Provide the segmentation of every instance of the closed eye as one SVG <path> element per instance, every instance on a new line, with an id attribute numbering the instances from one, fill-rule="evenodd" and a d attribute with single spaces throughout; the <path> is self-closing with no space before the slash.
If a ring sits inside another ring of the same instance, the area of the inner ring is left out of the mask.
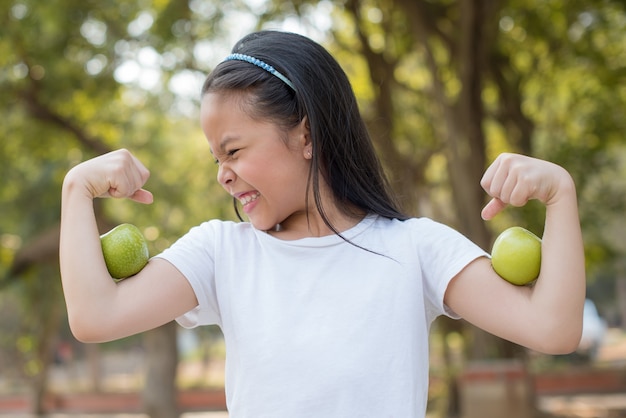
<path id="1" fill-rule="evenodd" d="M 228 159 L 236 155 L 235 154 L 241 149 L 231 149 L 233 150 L 226 151 L 225 155 Z M 219 165 L 220 163 L 219 159 L 215 156 L 214 157 L 214 163 Z"/>

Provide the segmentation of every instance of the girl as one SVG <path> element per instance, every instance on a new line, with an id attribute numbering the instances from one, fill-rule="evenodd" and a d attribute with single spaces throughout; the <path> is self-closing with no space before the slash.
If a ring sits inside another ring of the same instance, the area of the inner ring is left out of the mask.
<path id="1" fill-rule="evenodd" d="M 426 408 L 428 375 L 428 330 L 438 315 L 459 316 L 493 334 L 545 353 L 572 352 L 580 338 L 585 285 L 584 260 L 574 181 L 564 169 L 548 162 L 513 154 L 501 155 L 487 170 L 480 184 L 493 199 L 483 210 L 483 219 L 490 219 L 508 204 L 519 206 L 534 198 L 546 204 L 541 274 L 534 287 L 515 287 L 497 276 L 486 253 L 456 231 L 426 218 L 409 218 L 398 207 L 390 193 L 347 78 L 333 58 L 319 45 L 300 35 L 269 31 L 251 34 L 236 44 L 231 55 L 209 75 L 202 90 L 201 124 L 218 166 L 218 181 L 247 215 L 249 222 L 236 223 L 211 220 L 193 228 L 169 249 L 157 256 L 136 276 L 116 284 L 109 276 L 102 255 L 92 204 L 94 197 L 126 197 L 142 203 L 152 203 L 152 194 L 142 188 L 150 173 L 129 151 L 121 150 L 87 161 L 71 169 L 64 180 L 61 245 L 61 272 L 71 328 L 78 340 L 96 342 L 116 339 L 156 327 L 174 319 L 187 328 L 214 323 L 222 327 L 227 349 L 226 382 L 227 402 L 231 417 L 424 417 Z"/>

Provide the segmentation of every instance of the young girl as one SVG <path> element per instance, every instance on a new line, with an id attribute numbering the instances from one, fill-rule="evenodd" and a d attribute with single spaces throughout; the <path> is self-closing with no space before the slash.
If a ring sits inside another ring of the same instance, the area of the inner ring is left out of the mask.
<path id="1" fill-rule="evenodd" d="M 142 188 L 150 173 L 131 153 L 123 149 L 87 161 L 71 169 L 64 180 L 61 245 L 61 272 L 71 328 L 78 340 L 93 342 L 112 340 L 151 329 L 175 319 L 185 328 L 217 323 L 223 331 L 227 349 L 226 388 L 228 407 L 232 418 L 251 417 L 424 417 L 426 408 L 428 375 L 428 331 L 437 315 L 461 317 L 486 331 L 546 354 L 572 352 L 580 338 L 585 285 L 584 259 L 574 182 L 565 169 L 551 163 L 519 155 L 503 154 L 485 172 L 481 185 L 492 199 L 483 211 L 483 219 L 490 219 L 507 205 L 521 206 L 535 198 L 547 205 L 540 277 L 533 287 L 515 287 L 493 272 L 488 254 L 454 230 L 426 218 L 410 218 L 399 209 L 390 193 L 346 75 L 323 47 L 300 35 L 269 31 L 250 34 L 235 45 L 232 53 L 209 74 L 202 91 L 201 124 L 219 169 L 217 179 L 247 215 L 248 222 L 209 221 L 195 227 L 133 277 L 116 284 L 106 270 L 93 211 L 94 197 L 126 197 L 142 203 L 152 203 L 152 194 Z"/>

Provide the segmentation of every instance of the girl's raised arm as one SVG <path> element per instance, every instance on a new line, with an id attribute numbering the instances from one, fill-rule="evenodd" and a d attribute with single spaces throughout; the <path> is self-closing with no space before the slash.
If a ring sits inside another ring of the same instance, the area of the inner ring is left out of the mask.
<path id="1" fill-rule="evenodd" d="M 522 206 L 532 199 L 540 200 L 546 207 L 546 216 L 542 244 L 542 257 L 540 274 L 534 285 L 521 287 L 512 285 L 500 278 L 494 271 L 489 260 L 484 258 L 476 260 L 465 268 L 449 285 L 445 298 L 446 304 L 459 315 L 480 328 L 499 336 L 535 350 L 553 354 L 570 352 L 576 349 L 582 332 L 582 316 L 586 287 L 584 253 L 577 204 L 575 185 L 569 173 L 561 167 L 549 162 L 514 154 L 501 154 L 485 172 L 481 185 L 492 199 L 483 210 L 482 217 L 487 220 L 491 219 L 507 205 Z"/>
<path id="2" fill-rule="evenodd" d="M 116 284 L 108 273 L 102 252 L 99 235 L 93 208 L 93 199 L 100 197 L 126 197 L 142 203 L 152 203 L 152 194 L 142 188 L 149 176 L 149 171 L 128 150 L 118 150 L 79 164 L 69 171 L 64 180 L 62 194 L 60 253 L 61 276 L 71 329 L 75 336 L 82 341 L 97 342 L 120 338 L 161 325 L 172 320 L 177 316 L 193 308 L 197 303 L 191 288 L 183 276 L 168 262 L 158 259 L 151 260 L 141 272 L 132 278 Z"/>

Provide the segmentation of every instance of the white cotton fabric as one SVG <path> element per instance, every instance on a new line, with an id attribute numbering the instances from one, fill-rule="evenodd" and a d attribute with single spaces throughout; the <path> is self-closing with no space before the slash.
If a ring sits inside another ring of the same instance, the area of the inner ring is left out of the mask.
<path id="1" fill-rule="evenodd" d="M 426 218 L 417 218 L 401 221 L 369 216 L 343 235 L 366 250 L 354 246 L 335 235 L 289 241 L 280 240 L 245 223 L 210 221 L 193 228 L 170 248 L 158 256 L 171 262 L 188 280 L 197 296 L 199 306 L 176 320 L 184 327 L 217 324 L 223 331 L 226 347 L 226 395 L 230 418 L 343 418 L 370 417 L 421 418 L 425 416 L 428 386 L 428 334 L 431 323 L 439 315 L 455 316 L 443 305 L 444 294 L 451 279 L 473 260 L 487 254 L 455 230 Z"/>

